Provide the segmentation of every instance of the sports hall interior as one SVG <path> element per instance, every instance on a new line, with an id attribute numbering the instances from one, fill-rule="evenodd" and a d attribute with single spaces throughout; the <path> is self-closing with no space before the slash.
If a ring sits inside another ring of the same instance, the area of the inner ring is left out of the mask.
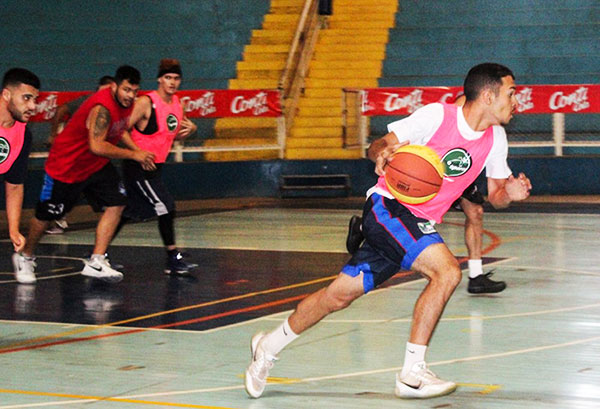
<path id="1" fill-rule="evenodd" d="M 424 401 L 404 401 L 393 397 L 393 378 L 400 367 L 414 303 L 426 280 L 403 271 L 373 292 L 308 331 L 280 356 L 261 399 L 248 399 L 242 383 L 252 335 L 280 324 L 303 298 L 332 281 L 349 257 L 344 244 L 350 216 L 360 214 L 367 190 L 376 182 L 373 163 L 365 158 L 364 144 L 387 133 L 387 124 L 404 116 L 360 116 L 356 95 L 362 88 L 460 86 L 469 67 L 488 60 L 510 66 L 518 84 L 600 84 L 600 3 L 596 0 L 272 0 L 158 0 L 32 1 L 3 0 L 0 12 L 0 72 L 19 65 L 40 77 L 43 91 L 92 91 L 98 79 L 126 63 L 141 70 L 143 90 L 156 89 L 156 69 L 161 58 L 178 58 L 183 71 L 182 90 L 281 90 L 282 118 L 192 118 L 199 130 L 185 141 L 179 154 L 172 154 L 163 168 L 165 182 L 177 201 L 176 240 L 198 266 L 189 277 L 168 277 L 162 271 L 164 254 L 155 220 L 127 225 L 109 249 L 111 259 L 122 265 L 125 279 L 116 285 L 95 282 L 81 276 L 82 261 L 93 244 L 96 216 L 83 201 L 68 217 L 69 227 L 63 235 L 46 235 L 38 248 L 38 284 L 31 286 L 18 284 L 13 277 L 2 186 L 0 232 L 0 364 L 5 372 L 0 383 L 0 408 L 132 408 L 155 407 L 228 408 L 596 408 L 600 405 L 600 265 L 598 256 L 600 223 L 600 113 L 565 114 L 562 141 L 555 141 L 553 114 L 517 115 L 507 127 L 510 169 L 527 174 L 533 185 L 531 198 L 500 211 L 484 204 L 484 268 L 507 282 L 508 288 L 500 294 L 479 296 L 467 294 L 465 277 L 447 307 L 428 352 L 432 370 L 459 383 L 455 394 Z M 27 179 L 22 224 L 25 231 L 41 189 L 50 122 L 30 123 L 34 141 Z M 438 229 L 465 269 L 464 214 L 451 210 Z M 485 177 L 477 181 L 485 193 Z"/>

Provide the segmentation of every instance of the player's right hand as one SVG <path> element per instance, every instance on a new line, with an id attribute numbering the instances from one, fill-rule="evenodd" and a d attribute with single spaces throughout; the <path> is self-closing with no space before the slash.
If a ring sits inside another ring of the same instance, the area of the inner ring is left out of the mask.
<path id="1" fill-rule="evenodd" d="M 18 253 L 22 251 L 25 247 L 26 241 L 25 237 L 18 231 L 14 232 L 10 232 L 10 239 L 13 245 L 14 251 Z"/>
<path id="2" fill-rule="evenodd" d="M 389 145 L 384 148 L 378 153 L 375 163 L 375 170 L 376 174 L 380 176 L 385 173 L 385 167 L 387 164 L 389 159 L 396 150 L 403 146 L 408 144 L 408 141 L 402 141 L 404 142 L 393 144 L 394 145 Z"/>
<path id="3" fill-rule="evenodd" d="M 135 160 L 141 164 L 143 170 L 150 171 L 155 170 L 156 166 L 154 162 L 155 158 L 155 154 L 148 151 L 140 150 L 134 152 Z"/>

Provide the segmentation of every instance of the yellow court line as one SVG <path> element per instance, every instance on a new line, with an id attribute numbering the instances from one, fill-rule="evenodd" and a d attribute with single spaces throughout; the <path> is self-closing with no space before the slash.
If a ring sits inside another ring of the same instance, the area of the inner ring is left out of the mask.
<path id="1" fill-rule="evenodd" d="M 477 393 L 481 394 L 486 395 L 491 393 L 499 389 L 501 389 L 501 385 L 489 384 L 485 384 L 465 383 L 457 383 L 458 386 L 463 387 L 468 387 L 472 388 L 483 389 Z"/>
<path id="2" fill-rule="evenodd" d="M 296 284 L 269 289 L 226 298 L 189 306 L 182 307 L 170 310 L 162 311 L 155 313 L 129 319 L 106 324 L 97 326 L 90 326 L 70 331 L 66 331 L 59 333 L 7 345 L 0 349 L 0 352 L 17 347 L 33 344 L 53 339 L 89 332 L 99 329 L 106 328 L 138 321 L 174 313 L 211 306 L 228 302 L 287 290 L 297 288 L 335 279 L 338 276 L 336 275 L 325 277 Z M 140 328 L 141 332 L 146 329 Z"/>
<path id="3" fill-rule="evenodd" d="M 41 392 L 20 390 L 0 389 L 0 393 L 14 394 L 53 397 L 57 397 L 75 399 L 84 399 L 89 402 L 102 401 L 119 402 L 124 403 L 141 404 L 161 406 L 210 409 L 232 409 L 234 408 L 224 407 L 177 403 L 170 402 L 148 401 L 122 398 L 102 397 L 81 395 L 57 393 Z"/>

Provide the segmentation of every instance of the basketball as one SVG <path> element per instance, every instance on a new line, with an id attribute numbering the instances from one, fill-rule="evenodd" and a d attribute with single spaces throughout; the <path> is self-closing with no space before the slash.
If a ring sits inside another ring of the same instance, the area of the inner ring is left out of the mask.
<path id="1" fill-rule="evenodd" d="M 385 167 L 385 178 L 386 184 L 390 192 L 398 201 L 410 204 L 420 204 L 432 199 L 438 192 L 441 186 L 444 174 L 444 167 L 439 157 L 435 151 L 427 146 L 417 145 L 405 145 L 395 151 Z"/>

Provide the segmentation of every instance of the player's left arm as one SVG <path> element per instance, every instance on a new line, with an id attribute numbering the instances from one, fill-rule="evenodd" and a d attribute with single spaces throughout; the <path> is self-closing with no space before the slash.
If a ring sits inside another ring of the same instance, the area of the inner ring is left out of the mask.
<path id="1" fill-rule="evenodd" d="M 6 181 L 5 182 L 6 211 L 9 231 L 9 236 L 14 248 L 14 252 L 20 252 L 24 248 L 26 241 L 25 237 L 21 233 L 19 229 L 24 193 L 24 184 L 13 184 Z"/>
<path id="2" fill-rule="evenodd" d="M 488 200 L 494 208 L 499 209 L 508 207 L 511 202 L 524 200 L 529 197 L 532 186 L 530 181 L 525 174 L 521 173 L 515 178 L 512 174 L 506 179 L 496 179 L 488 177 Z"/>

